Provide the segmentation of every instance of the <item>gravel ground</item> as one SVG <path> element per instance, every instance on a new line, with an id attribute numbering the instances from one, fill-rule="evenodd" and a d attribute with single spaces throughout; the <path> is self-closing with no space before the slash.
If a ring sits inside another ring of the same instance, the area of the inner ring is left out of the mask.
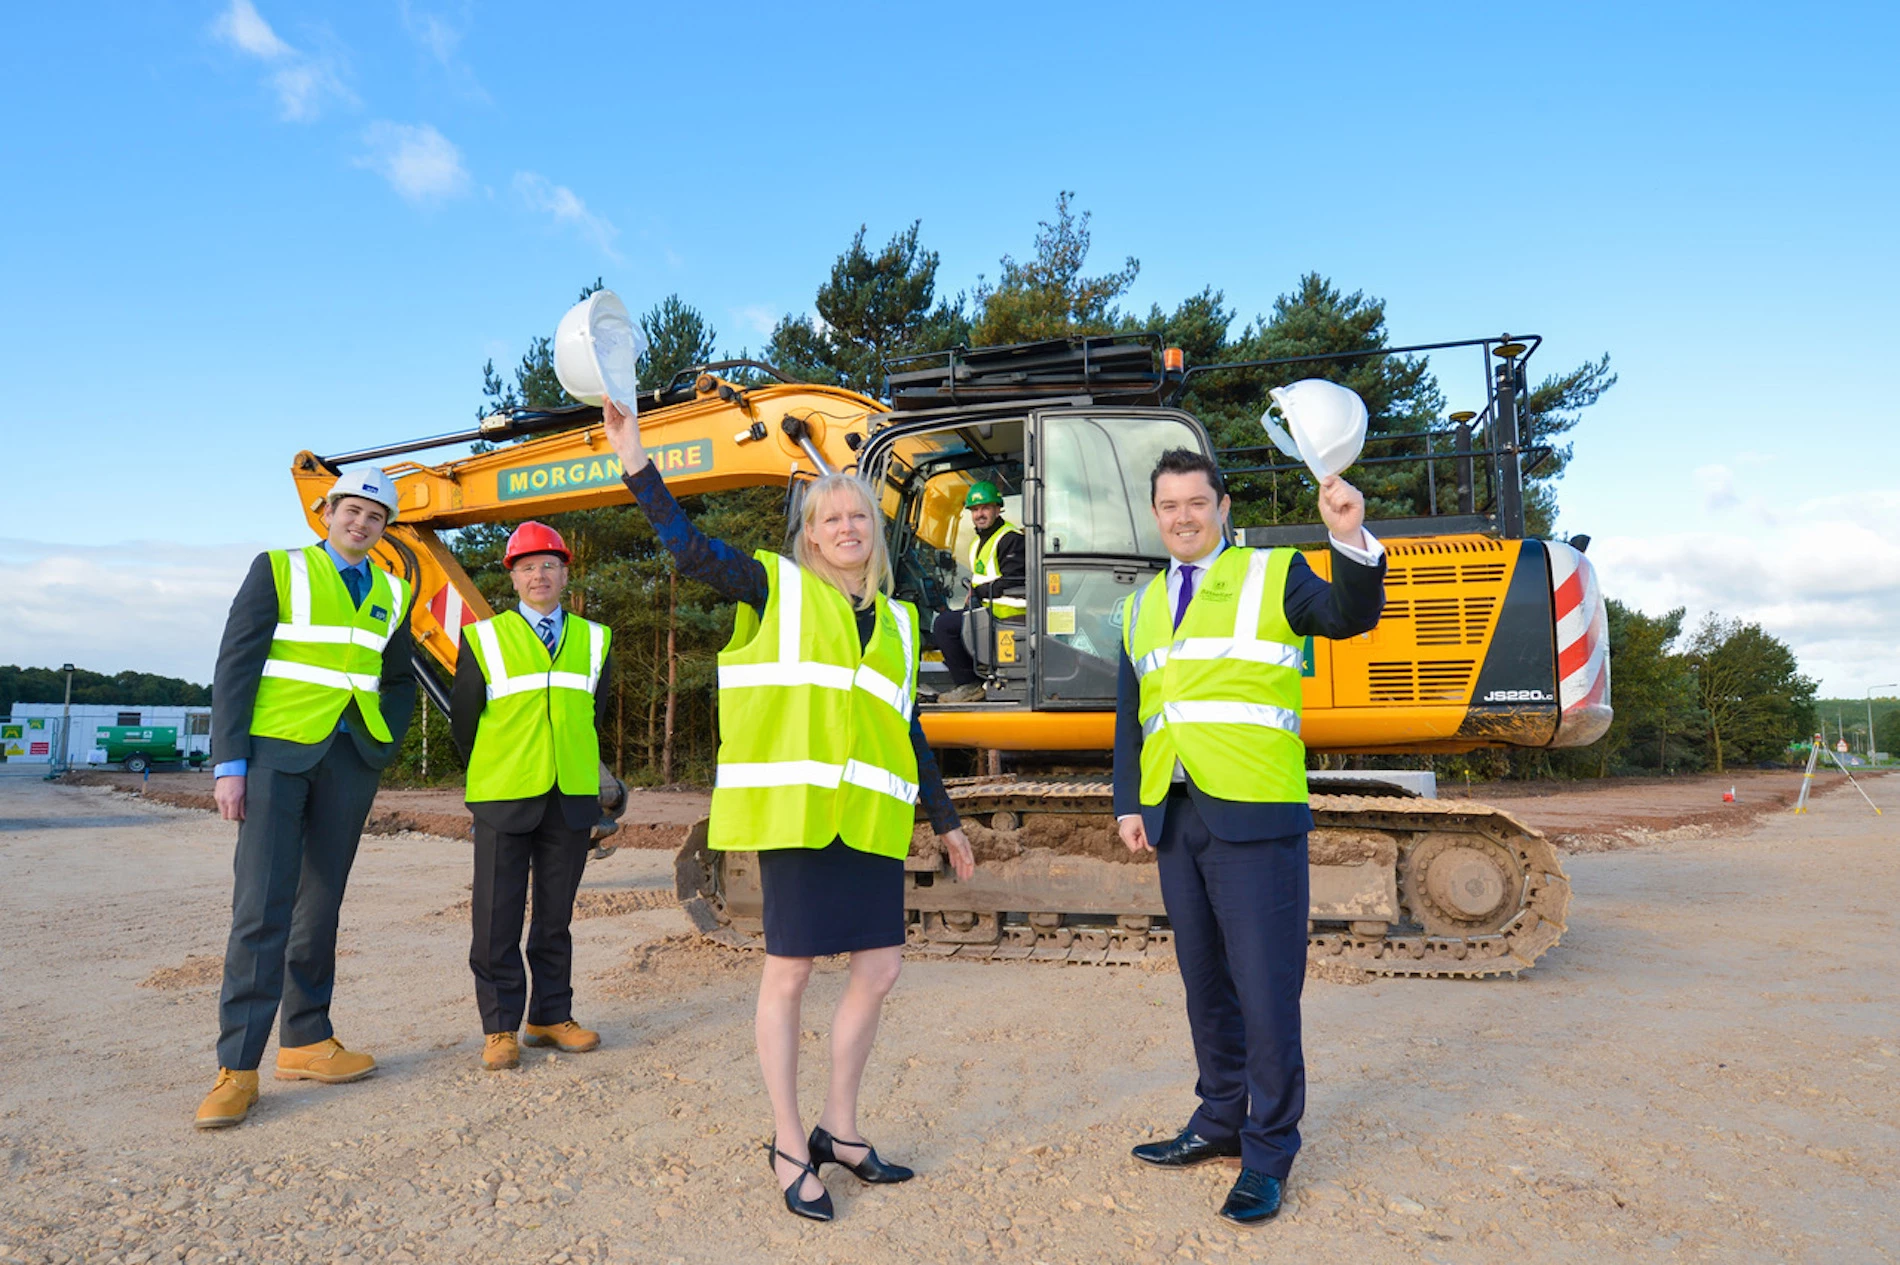
<path id="1" fill-rule="evenodd" d="M 682 936 L 665 852 L 624 851 L 590 868 L 577 935 L 577 1017 L 604 1032 L 600 1052 L 531 1058 L 518 1073 L 485 1074 L 466 958 L 467 846 L 417 834 L 366 839 L 344 911 L 336 1022 L 343 1041 L 378 1055 L 378 1075 L 345 1087 L 270 1081 L 244 1127 L 199 1134 L 189 1120 L 213 1075 L 217 970 L 228 913 L 232 827 L 200 812 L 0 772 L 0 1248 L 4 1261 L 1045 1261 L 1225 1261 L 1349 1255 L 1357 1261 L 1880 1260 L 1900 1257 L 1890 1194 L 1900 1176 L 1895 906 L 1900 905 L 1900 778 L 1864 779 L 1888 815 L 1876 818 L 1851 790 L 1827 790 L 1805 818 L 1778 811 L 1726 832 L 1567 858 L 1576 893 L 1567 940 L 1519 981 L 1308 983 L 1308 1139 L 1278 1222 L 1243 1233 L 1212 1216 L 1233 1171 L 1148 1172 L 1126 1157 L 1129 1144 L 1173 1131 L 1191 1110 L 1192 1068 L 1177 979 L 1168 971 L 911 962 L 891 1001 L 866 1084 L 864 1126 L 884 1154 L 919 1168 L 914 1184 L 877 1189 L 830 1169 L 837 1223 L 796 1222 L 780 1206 L 760 1148 L 769 1117 L 750 1048 L 755 959 Z M 807 1112 L 817 1109 L 826 1015 L 843 982 L 837 965 L 820 968 L 808 1006 Z"/>

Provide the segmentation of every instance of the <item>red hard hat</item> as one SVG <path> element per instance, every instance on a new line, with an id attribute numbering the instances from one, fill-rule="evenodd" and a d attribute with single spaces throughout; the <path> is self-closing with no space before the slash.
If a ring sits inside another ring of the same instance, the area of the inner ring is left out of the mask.
<path id="1" fill-rule="evenodd" d="M 564 563 L 571 563 L 571 554 L 558 532 L 544 524 L 532 520 L 520 524 L 509 537 L 504 554 L 504 565 L 511 568 L 519 557 L 541 553 L 551 553 L 559 556 Z"/>

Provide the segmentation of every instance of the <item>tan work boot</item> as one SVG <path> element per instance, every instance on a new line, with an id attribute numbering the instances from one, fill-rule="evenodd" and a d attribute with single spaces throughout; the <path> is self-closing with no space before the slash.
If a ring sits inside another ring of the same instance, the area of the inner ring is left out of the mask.
<path id="1" fill-rule="evenodd" d="M 198 1108 L 194 1121 L 195 1128 L 206 1129 L 229 1127 L 242 1122 L 259 1097 L 258 1074 L 255 1070 L 242 1071 L 220 1068 L 217 1082 Z"/>
<path id="2" fill-rule="evenodd" d="M 351 1082 L 369 1076 L 376 1068 L 375 1060 L 367 1054 L 348 1051 L 333 1037 L 317 1044 L 300 1047 L 279 1048 L 274 1076 L 280 1080 L 312 1080 L 328 1084 Z"/>
<path id="3" fill-rule="evenodd" d="M 520 1049 L 516 1034 L 512 1032 L 486 1034 L 482 1063 L 485 1069 L 492 1071 L 507 1070 L 519 1067 L 520 1059 Z"/>
<path id="4" fill-rule="evenodd" d="M 570 1019 L 559 1024 L 547 1025 L 525 1024 L 522 1044 L 530 1046 L 555 1046 L 564 1052 L 573 1053 L 591 1051 L 599 1045 L 599 1033 L 585 1029 Z"/>

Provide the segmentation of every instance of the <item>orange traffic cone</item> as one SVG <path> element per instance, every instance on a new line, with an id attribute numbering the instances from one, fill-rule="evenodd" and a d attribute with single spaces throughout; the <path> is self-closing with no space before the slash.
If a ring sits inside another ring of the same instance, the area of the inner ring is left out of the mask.
<path id="1" fill-rule="evenodd" d="M 1723 793 L 1722 800 L 1726 803 L 1731 803 L 1736 802 L 1736 791 L 1733 785 L 1729 790 Z"/>

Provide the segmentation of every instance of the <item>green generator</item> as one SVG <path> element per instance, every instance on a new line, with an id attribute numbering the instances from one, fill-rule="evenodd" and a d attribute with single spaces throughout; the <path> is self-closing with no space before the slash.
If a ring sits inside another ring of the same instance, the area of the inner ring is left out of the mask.
<path id="1" fill-rule="evenodd" d="M 100 728 L 97 732 L 95 745 L 104 751 L 107 762 L 121 764 L 130 772 L 141 773 L 160 763 L 190 763 L 194 768 L 205 760 L 203 753 L 194 752 L 187 756 L 178 749 L 176 726 L 153 726 L 137 727 L 115 726 Z"/>

